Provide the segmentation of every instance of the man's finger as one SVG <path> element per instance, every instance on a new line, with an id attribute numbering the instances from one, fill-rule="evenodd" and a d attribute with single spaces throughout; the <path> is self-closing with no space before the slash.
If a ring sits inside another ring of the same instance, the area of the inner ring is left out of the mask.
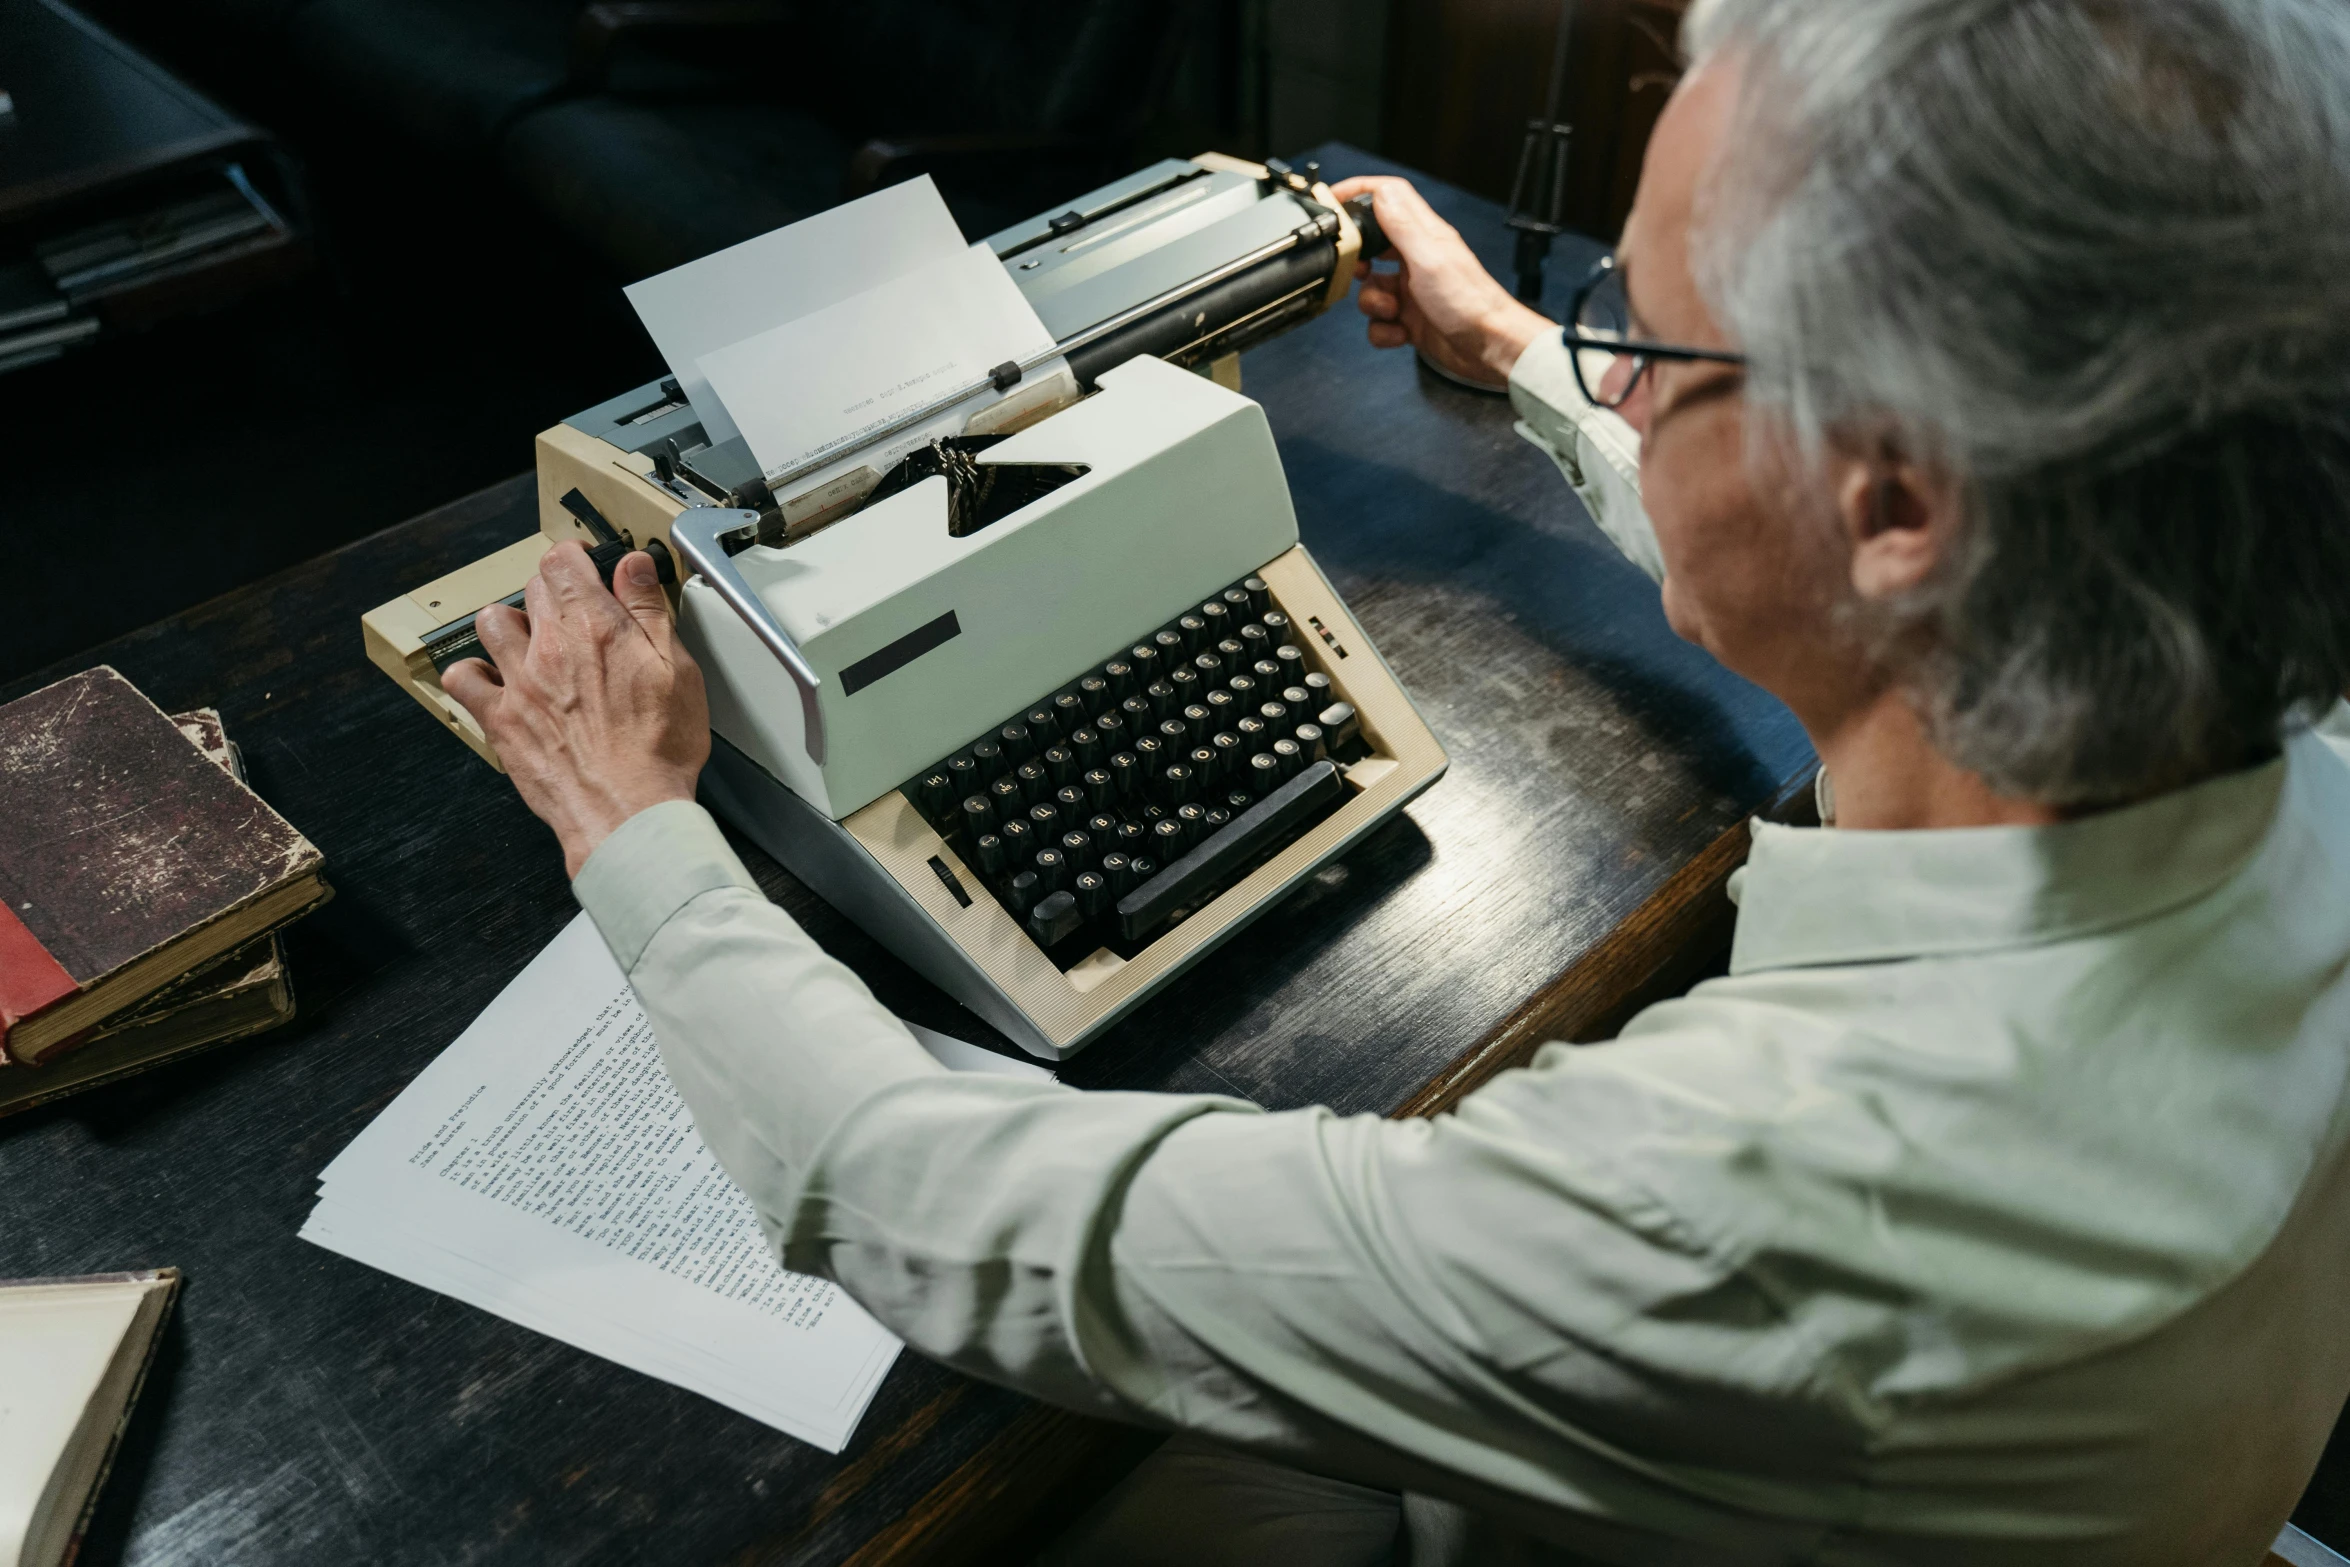
<path id="1" fill-rule="evenodd" d="M 490 666 L 482 660 L 469 658 L 452 665 L 441 676 L 442 689 L 481 724 L 486 733 L 497 705 L 503 698 L 503 689 Z"/>
<path id="2" fill-rule="evenodd" d="M 475 619 L 475 632 L 483 647 L 501 674 L 518 667 L 528 650 L 530 635 L 530 623 L 523 613 L 503 604 L 492 604 L 478 612 Z"/>
<path id="3" fill-rule="evenodd" d="M 604 595 L 603 585 L 583 546 L 575 540 L 564 540 L 540 556 L 537 576 L 545 582 L 550 608 L 560 612 L 587 605 Z"/>
<path id="4" fill-rule="evenodd" d="M 1368 326 L 1369 340 L 1374 347 L 1382 349 L 1400 348 L 1408 344 L 1409 338 L 1404 328 L 1394 322 L 1376 321 Z"/>
<path id="5" fill-rule="evenodd" d="M 637 551 L 625 555 L 614 572 L 614 593 L 619 603 L 657 648 L 665 648 L 673 634 L 668 602 L 659 582 L 656 568 L 649 553 Z"/>

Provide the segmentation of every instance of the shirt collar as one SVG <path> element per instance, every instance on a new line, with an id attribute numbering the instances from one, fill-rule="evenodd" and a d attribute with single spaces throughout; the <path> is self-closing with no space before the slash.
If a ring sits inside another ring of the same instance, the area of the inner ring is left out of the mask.
<path id="1" fill-rule="evenodd" d="M 2055 826 L 1873 831 L 1787 827 L 1756 821 L 1752 852 L 1736 890 L 1739 909 L 1730 972 L 1980 952 L 2058 941 L 2130 924 L 2193 901 L 2227 879 L 2257 850 L 2274 816 L 2292 755 L 2321 741 L 2297 736 L 2276 760 L 2130 806 Z"/>

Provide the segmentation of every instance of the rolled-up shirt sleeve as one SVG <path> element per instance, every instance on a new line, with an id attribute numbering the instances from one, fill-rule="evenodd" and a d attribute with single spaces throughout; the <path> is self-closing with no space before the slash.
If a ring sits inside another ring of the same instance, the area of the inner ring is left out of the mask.
<path id="1" fill-rule="evenodd" d="M 1568 348 L 1560 335 L 1547 331 L 1538 335 L 1517 360 L 1509 378 L 1509 395 L 1519 418 L 1517 433 L 1550 456 L 1597 525 L 1632 563 L 1659 582 L 1665 570 L 1654 530 L 1642 506 L 1640 494 L 1640 438 L 1619 414 L 1593 406 L 1578 388 Z"/>

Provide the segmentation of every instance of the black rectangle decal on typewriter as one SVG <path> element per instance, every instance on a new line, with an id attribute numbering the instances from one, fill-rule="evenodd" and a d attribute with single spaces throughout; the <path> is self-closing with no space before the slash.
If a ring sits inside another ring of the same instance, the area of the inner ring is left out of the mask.
<path id="1" fill-rule="evenodd" d="M 840 677 L 844 695 L 853 695 L 863 688 L 885 677 L 924 654 L 959 636 L 960 629 L 955 612 L 949 611 L 841 670 Z"/>

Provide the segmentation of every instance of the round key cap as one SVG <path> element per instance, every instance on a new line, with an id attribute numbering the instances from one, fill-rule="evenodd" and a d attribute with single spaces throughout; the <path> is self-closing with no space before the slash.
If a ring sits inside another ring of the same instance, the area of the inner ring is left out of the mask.
<path id="1" fill-rule="evenodd" d="M 975 836 L 986 833 L 995 826 L 998 816 L 995 804 L 988 796 L 974 795 L 963 800 L 959 808 L 962 829 Z"/>
<path id="2" fill-rule="evenodd" d="M 1168 813 L 1164 805 L 1154 802 L 1142 806 L 1139 815 L 1146 829 L 1165 817 Z"/>
<path id="3" fill-rule="evenodd" d="M 980 791 L 989 780 L 983 776 L 976 761 L 968 753 L 960 753 L 946 763 L 946 770 L 953 785 L 953 798 L 959 800 Z"/>
<path id="4" fill-rule="evenodd" d="M 1268 610 L 1261 615 L 1258 623 L 1265 627 L 1277 643 L 1286 643 L 1293 629 L 1289 617 L 1277 610 Z"/>
<path id="5" fill-rule="evenodd" d="M 1124 659 L 1110 661 L 1104 666 L 1101 677 L 1108 688 L 1108 701 L 1113 704 L 1138 693 L 1140 687 L 1134 666 Z M 1097 706 L 1094 710 L 1098 716 L 1102 709 Z"/>
<path id="6" fill-rule="evenodd" d="M 1229 824 L 1233 818 L 1233 813 L 1227 807 L 1217 806 L 1207 810 L 1203 819 L 1205 830 L 1211 834 Z"/>
<path id="7" fill-rule="evenodd" d="M 1073 936 L 1082 928 L 1083 917 L 1075 895 L 1066 889 L 1050 893 L 1038 900 L 1028 916 L 1028 926 L 1031 936 L 1039 946 L 1048 949 Z"/>
<path id="8" fill-rule="evenodd" d="M 1102 673 L 1084 676 L 1078 683 L 1077 698 L 1087 719 L 1114 705 L 1116 700 L 1108 680 Z M 1113 665 L 1108 667 L 1114 668 L 1122 666 Z"/>
<path id="9" fill-rule="evenodd" d="M 1059 808 L 1054 802 L 1046 801 L 1031 806 L 1026 815 L 1035 830 L 1039 843 L 1050 843 L 1063 829 Z"/>
<path id="10" fill-rule="evenodd" d="M 1191 741 L 1190 730 L 1181 717 L 1169 717 L 1158 726 L 1157 735 L 1178 753 L 1189 748 Z"/>
<path id="11" fill-rule="evenodd" d="M 1248 595 L 1242 588 L 1236 586 L 1225 590 L 1218 596 L 1230 612 L 1241 618 L 1252 618 L 1257 612 L 1252 605 Z"/>
<path id="12" fill-rule="evenodd" d="M 1186 846 L 1196 847 L 1205 835 L 1208 807 L 1195 801 L 1186 803 L 1175 809 L 1175 818 L 1184 825 Z"/>
<path id="13" fill-rule="evenodd" d="M 1031 709 L 1024 716 L 1022 722 L 1030 732 L 1032 744 L 1040 750 L 1056 742 L 1061 734 L 1059 716 L 1051 705 L 1045 704 Z"/>
<path id="14" fill-rule="evenodd" d="M 990 784 L 1004 774 L 1012 764 L 1008 761 L 998 740 L 991 736 L 974 743 L 970 753 L 982 779 Z"/>
<path id="15" fill-rule="evenodd" d="M 1046 769 L 1041 762 L 1033 760 L 1022 763 L 1016 771 L 1015 776 L 1025 798 L 1032 803 L 1048 795 L 1052 786 Z"/>
<path id="16" fill-rule="evenodd" d="M 1212 735 L 1208 743 L 1210 748 L 1217 753 L 1219 761 L 1210 775 L 1220 783 L 1230 778 L 1239 761 L 1247 754 L 1247 746 L 1237 732 L 1227 729 Z"/>
<path id="17" fill-rule="evenodd" d="M 1074 783 L 1057 789 L 1052 799 L 1066 822 L 1078 820 L 1094 808 L 1083 789 Z"/>
<path id="18" fill-rule="evenodd" d="M 1159 677 L 1164 662 L 1156 646 L 1148 643 L 1137 643 L 1124 657 L 1133 670 L 1136 693 L 1146 690 L 1149 684 Z"/>
<path id="19" fill-rule="evenodd" d="M 1160 804 L 1172 808 L 1197 796 L 1198 778 L 1187 763 L 1176 762 L 1162 769 L 1159 775 L 1160 785 L 1158 800 Z"/>
<path id="20" fill-rule="evenodd" d="M 1268 732 L 1277 735 L 1284 733 L 1289 719 L 1289 710 L 1285 703 L 1277 701 L 1268 701 L 1259 705 L 1256 714 L 1265 721 Z"/>
<path id="21" fill-rule="evenodd" d="M 1195 702 L 1184 707 L 1178 717 L 1189 743 L 1197 745 L 1213 730 L 1213 712 L 1205 703 Z M 942 787 L 944 783 L 943 776 L 940 780 Z"/>
<path id="22" fill-rule="evenodd" d="M 1318 671 L 1310 671 L 1301 676 L 1298 683 L 1314 695 L 1309 705 L 1325 704 L 1331 699 L 1333 689 L 1329 677 Z"/>
<path id="23" fill-rule="evenodd" d="M 1215 650 L 1228 668 L 1236 672 L 1245 668 L 1252 657 L 1248 644 L 1234 635 L 1229 634 L 1218 642 Z"/>
<path id="24" fill-rule="evenodd" d="M 1144 848 L 1147 840 L 1147 829 L 1138 822 L 1126 821 L 1120 824 L 1115 835 L 1119 848 L 1131 856 Z"/>
<path id="25" fill-rule="evenodd" d="M 1212 684 L 1219 682 L 1223 677 L 1226 662 L 1216 653 L 1211 651 L 1198 654 L 1193 659 L 1190 667 L 1202 679 Z"/>
<path id="26" fill-rule="evenodd" d="M 1188 657 L 1189 652 L 1183 634 L 1171 627 L 1155 633 L 1151 640 L 1159 655 L 1162 666 Z"/>
<path id="27" fill-rule="evenodd" d="M 1253 806 L 1255 797 L 1245 788 L 1235 788 L 1227 792 L 1224 797 L 1224 806 L 1236 816 L 1245 812 Z"/>
<path id="28" fill-rule="evenodd" d="M 1002 871 L 1005 863 L 1005 846 L 1001 837 L 993 832 L 981 833 L 973 842 L 974 861 L 981 875 L 993 877 Z"/>
<path id="29" fill-rule="evenodd" d="M 1077 770 L 1081 773 L 1100 765 L 1105 752 L 1099 731 L 1088 724 L 1077 729 L 1069 736 L 1068 745 L 1074 757 Z"/>
<path id="30" fill-rule="evenodd" d="M 1310 722 L 1297 725 L 1292 736 L 1299 747 L 1307 764 L 1325 759 L 1328 751 L 1325 733 L 1318 725 Z"/>
<path id="31" fill-rule="evenodd" d="M 1205 602 L 1194 612 L 1202 621 L 1206 628 L 1202 646 L 1210 646 L 1229 634 L 1234 623 L 1229 608 L 1219 600 L 1212 599 Z"/>
<path id="32" fill-rule="evenodd" d="M 1152 854 L 1162 863 L 1171 863 L 1181 858 L 1187 844 L 1188 828 L 1180 819 L 1171 816 L 1156 823 L 1152 830 Z"/>
<path id="33" fill-rule="evenodd" d="M 1269 752 L 1275 757 L 1279 765 L 1280 776 L 1284 781 L 1295 776 L 1304 764 L 1303 751 L 1292 737 L 1275 740 Z"/>
<path id="34" fill-rule="evenodd" d="M 1138 734 L 1147 732 L 1159 720 L 1153 701 L 1146 695 L 1139 694 L 1124 700 L 1120 705 L 1119 715 L 1130 732 Z"/>
<path id="35" fill-rule="evenodd" d="M 1098 717 L 1093 728 L 1100 735 L 1105 756 L 1122 748 L 1128 736 L 1130 726 L 1126 717 L 1121 711 L 1113 710 Z"/>
<path id="36" fill-rule="evenodd" d="M 1140 759 L 1133 751 L 1122 751 L 1109 758 L 1109 771 L 1115 781 L 1117 794 L 1121 797 L 1132 797 L 1140 777 Z"/>
<path id="37" fill-rule="evenodd" d="M 1041 893 L 1041 879 L 1034 870 L 1022 870 L 1011 877 L 1004 888 L 1004 900 L 1016 915 L 1025 915 L 1034 904 Z"/>
<path id="38" fill-rule="evenodd" d="M 1034 833 L 1025 816 L 1004 819 L 998 826 L 997 832 L 1004 845 L 1007 868 L 1022 867 L 1036 846 Z"/>
<path id="39" fill-rule="evenodd" d="M 997 733 L 996 737 L 1009 764 L 1015 766 L 1029 758 L 1034 751 L 1034 740 L 1025 723 L 1014 721 L 1003 726 Z"/>
<path id="40" fill-rule="evenodd" d="M 1085 724 L 1090 717 L 1093 709 L 1086 699 L 1077 693 L 1065 692 L 1054 698 L 1052 706 L 1057 722 L 1057 733 L 1065 739 Z"/>
<path id="41" fill-rule="evenodd" d="M 1261 615 L 1271 608 L 1271 596 L 1269 588 L 1261 577 L 1251 576 L 1241 582 L 1240 587 L 1245 593 L 1252 614 Z"/>
<path id="42" fill-rule="evenodd" d="M 1213 639 L 1206 635 L 1208 627 L 1207 621 L 1197 614 L 1187 614 L 1178 618 L 1175 628 L 1182 639 L 1187 650 L 1194 653 L 1205 647 L 1213 646 Z"/>
<path id="43" fill-rule="evenodd" d="M 1251 757 L 1248 768 L 1251 792 L 1260 797 L 1270 793 L 1282 781 L 1279 761 L 1271 751 L 1260 751 Z"/>
<path id="44" fill-rule="evenodd" d="M 1119 791 L 1113 774 L 1107 768 L 1095 768 L 1087 771 L 1082 777 L 1081 783 L 1088 805 L 1095 810 L 1105 810 L 1114 804 Z"/>
<path id="45" fill-rule="evenodd" d="M 1076 875 L 1071 885 L 1081 915 L 1088 919 L 1099 917 L 1109 908 L 1112 900 L 1107 879 L 1098 871 L 1089 870 Z"/>
<path id="46" fill-rule="evenodd" d="M 1097 848 L 1113 842 L 1118 825 L 1118 819 L 1113 815 L 1105 811 L 1096 813 L 1085 820 L 1084 829 L 1096 842 Z"/>
<path id="47" fill-rule="evenodd" d="M 1113 850 L 1103 856 L 1100 866 L 1100 873 L 1108 883 L 1112 897 L 1122 896 L 1133 886 L 1133 877 L 1131 857 L 1123 851 Z"/>
<path id="48" fill-rule="evenodd" d="M 1297 683 L 1305 671 L 1304 653 L 1294 644 L 1283 644 L 1275 650 L 1274 658 L 1284 671 L 1284 684 Z"/>
<path id="49" fill-rule="evenodd" d="M 1028 800 L 1018 778 L 1002 777 L 989 786 L 988 796 L 994 807 L 998 820 L 1023 813 Z"/>
<path id="50" fill-rule="evenodd" d="M 1165 679 L 1154 680 L 1144 693 L 1149 703 L 1150 715 L 1154 721 L 1166 718 L 1181 705 L 1176 699 L 1176 688 Z"/>
<path id="51" fill-rule="evenodd" d="M 1031 863 L 1043 891 L 1047 893 L 1059 890 L 1068 875 L 1068 863 L 1058 848 L 1044 848 L 1032 856 Z"/>
<path id="52" fill-rule="evenodd" d="M 1250 714 L 1235 721 L 1234 730 L 1240 737 L 1244 749 L 1252 753 L 1260 751 L 1274 738 L 1261 718 Z"/>
<path id="53" fill-rule="evenodd" d="M 1085 867 L 1091 865 L 1093 858 L 1093 841 L 1089 834 L 1081 830 L 1071 830 L 1063 833 L 1057 845 L 1065 861 L 1072 867 Z"/>
<path id="54" fill-rule="evenodd" d="M 1278 690 L 1285 683 L 1284 672 L 1280 663 L 1268 656 L 1260 658 L 1251 666 L 1251 672 L 1260 688 L 1267 690 Z"/>
<path id="55" fill-rule="evenodd" d="M 1246 656 L 1251 660 L 1270 657 L 1273 647 L 1277 645 L 1270 631 L 1259 623 L 1252 623 L 1239 628 L 1238 639 L 1248 651 Z"/>
<path id="56" fill-rule="evenodd" d="M 1048 777 L 1055 787 L 1068 783 L 1078 771 L 1075 754 L 1067 745 L 1056 745 L 1049 748 L 1043 753 L 1041 760 Z"/>
<path id="57" fill-rule="evenodd" d="M 1132 861 L 1132 878 L 1135 885 L 1139 886 L 1148 882 L 1159 870 L 1159 863 L 1145 854 L 1137 854 Z"/>
<path id="58" fill-rule="evenodd" d="M 1313 706 L 1313 693 L 1302 685 L 1292 685 L 1282 689 L 1278 694 L 1278 699 L 1294 709 L 1301 711 L 1310 710 Z"/>
<path id="59" fill-rule="evenodd" d="M 1204 692 L 1206 685 L 1195 671 L 1188 668 L 1180 668 L 1170 671 L 1166 678 L 1166 682 L 1174 694 L 1171 707 L 1175 712 L 1196 700 Z"/>
<path id="60" fill-rule="evenodd" d="M 952 780 L 943 769 L 926 775 L 917 782 L 917 802 L 924 816 L 934 823 L 941 823 L 946 819 L 948 811 L 956 802 Z"/>
<path id="61" fill-rule="evenodd" d="M 1230 676 L 1226 688 L 1233 698 L 1253 708 L 1260 687 L 1253 675 L 1241 673 Z"/>
<path id="62" fill-rule="evenodd" d="M 1192 749 L 1186 756 L 1186 762 L 1200 782 L 1203 791 L 1212 787 L 1222 776 L 1222 755 L 1211 745 L 1203 744 Z"/>
<path id="63" fill-rule="evenodd" d="M 1225 689 L 1207 691 L 1202 700 L 1210 715 L 1210 732 L 1226 727 L 1231 718 L 1238 716 L 1238 712 L 1243 710 L 1239 704 L 1239 699 L 1232 691 Z"/>

